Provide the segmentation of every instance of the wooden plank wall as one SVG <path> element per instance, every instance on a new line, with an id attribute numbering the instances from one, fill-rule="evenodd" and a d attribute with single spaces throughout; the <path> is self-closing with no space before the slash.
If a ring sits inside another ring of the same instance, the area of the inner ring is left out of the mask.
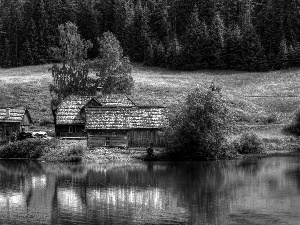
<path id="1" fill-rule="evenodd" d="M 108 133 L 104 134 L 94 133 L 88 132 L 88 146 L 91 147 L 105 147 L 107 142 L 105 138 L 109 137 L 109 147 L 113 147 L 128 146 L 127 135 L 125 134 L 121 134 L 115 133 L 117 134 Z"/>
<path id="2" fill-rule="evenodd" d="M 86 133 L 84 131 L 84 125 L 74 125 L 70 125 L 73 127 L 73 131 L 75 131 L 75 126 L 76 126 L 76 132 L 70 133 L 69 132 L 69 125 L 56 125 L 56 131 L 58 136 L 59 134 L 59 137 L 85 137 L 86 135 Z"/>
<path id="3" fill-rule="evenodd" d="M 162 132 L 155 130 L 134 130 L 128 132 L 128 145 L 131 147 L 148 147 L 151 141 L 152 143 L 153 141 L 154 147 L 162 147 L 164 146 L 163 141 L 162 134 L 159 134 Z"/>
<path id="4" fill-rule="evenodd" d="M 8 141 L 10 137 L 11 137 L 13 133 L 19 133 L 20 131 L 20 123 L 14 123 L 2 122 L 4 123 L 0 123 L 0 141 Z M 8 136 L 6 132 L 8 128 L 9 130 L 9 134 Z"/>

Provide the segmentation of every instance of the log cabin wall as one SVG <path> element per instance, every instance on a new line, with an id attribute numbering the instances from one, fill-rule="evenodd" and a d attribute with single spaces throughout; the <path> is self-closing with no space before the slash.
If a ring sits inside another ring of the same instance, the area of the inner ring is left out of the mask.
<path id="1" fill-rule="evenodd" d="M 93 131 L 88 131 L 88 133 L 87 137 L 88 141 L 87 140 L 88 147 L 126 147 L 128 146 L 128 142 L 127 131 L 103 131 L 91 130 Z"/>
<path id="2" fill-rule="evenodd" d="M 86 137 L 86 133 L 84 131 L 84 124 L 80 125 L 75 125 L 71 124 L 73 125 L 56 125 L 56 130 L 57 136 L 62 137 Z"/>
<path id="3" fill-rule="evenodd" d="M 87 142 L 89 147 L 144 147 L 148 147 L 151 141 L 152 143 L 153 141 L 154 147 L 163 147 L 164 145 L 162 137 L 161 131 L 151 129 L 153 130 L 135 130 L 111 131 L 107 131 L 91 130 L 87 132 L 87 137 L 88 141 Z"/>
<path id="4" fill-rule="evenodd" d="M 128 145 L 131 147 L 148 147 L 151 141 L 152 142 L 153 142 L 154 147 L 163 147 L 164 145 L 162 136 L 162 132 L 160 130 L 156 130 L 152 129 L 153 130 L 132 130 L 128 131 Z"/>
<path id="5" fill-rule="evenodd" d="M 0 142 L 4 142 L 9 141 L 10 137 L 15 133 L 21 132 L 20 131 L 20 123 L 1 122 L 0 125 Z"/>

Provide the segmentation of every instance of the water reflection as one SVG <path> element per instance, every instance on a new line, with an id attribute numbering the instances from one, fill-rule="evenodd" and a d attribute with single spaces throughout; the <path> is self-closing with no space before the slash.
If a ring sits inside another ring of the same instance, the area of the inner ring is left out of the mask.
<path id="1" fill-rule="evenodd" d="M 286 157 L 266 159 L 192 163 L 135 163 L 83 165 L 63 165 L 17 161 L 0 161 L 0 224 L 297 224 L 300 219 L 299 209 L 300 205 L 300 174 L 299 159 Z"/>

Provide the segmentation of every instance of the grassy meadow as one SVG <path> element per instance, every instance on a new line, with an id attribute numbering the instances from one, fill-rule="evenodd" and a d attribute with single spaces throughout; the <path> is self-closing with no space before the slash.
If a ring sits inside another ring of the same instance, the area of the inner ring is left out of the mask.
<path id="1" fill-rule="evenodd" d="M 224 98 L 226 98 L 229 111 L 233 116 L 237 125 L 245 125 L 250 126 L 254 125 L 277 124 L 286 124 L 291 122 L 300 104 L 300 83 L 299 68 L 294 68 L 285 70 L 257 73 L 249 72 L 212 70 L 190 71 L 186 72 L 176 71 L 154 67 L 145 67 L 140 64 L 134 64 L 132 73 L 135 83 L 135 88 L 131 98 L 135 101 L 142 105 L 163 105 L 169 107 L 172 111 L 176 106 L 184 101 L 187 95 L 193 88 L 197 87 L 205 89 L 213 82 L 221 87 Z M 0 68 L 0 101 L 1 107 L 20 105 L 28 106 L 34 121 L 37 126 L 48 122 L 52 122 L 52 117 L 50 109 L 50 95 L 48 87 L 52 78 L 49 69 L 52 65 L 40 65 L 6 69 Z"/>

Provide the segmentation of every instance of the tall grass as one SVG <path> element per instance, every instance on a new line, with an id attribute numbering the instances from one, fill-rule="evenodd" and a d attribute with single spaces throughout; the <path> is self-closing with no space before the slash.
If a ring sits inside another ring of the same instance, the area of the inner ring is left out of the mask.
<path id="1" fill-rule="evenodd" d="M 40 158 L 43 154 L 46 147 L 53 145 L 52 141 L 47 140 L 37 139 L 28 139 L 26 140 L 18 141 L 6 144 L 6 145 L 0 147 L 0 158 L 21 158 L 32 159 L 36 159 Z"/>
<path id="2" fill-rule="evenodd" d="M 57 146 L 51 146 L 45 149 L 44 153 L 41 158 L 41 160 L 53 162 L 79 162 L 82 160 L 83 152 L 86 151 L 86 147 L 85 147 L 82 145 L 78 144 L 74 144 L 62 147 L 60 144 L 55 145 Z"/>
<path id="3" fill-rule="evenodd" d="M 86 147 L 79 145 L 74 144 L 65 146 L 61 146 L 59 142 L 55 139 L 50 140 L 36 139 L 29 139 L 25 140 L 12 142 L 0 147 L 0 158 L 11 158 L 34 159 L 55 162 L 77 162 L 81 161 L 83 152 L 86 150 Z"/>

